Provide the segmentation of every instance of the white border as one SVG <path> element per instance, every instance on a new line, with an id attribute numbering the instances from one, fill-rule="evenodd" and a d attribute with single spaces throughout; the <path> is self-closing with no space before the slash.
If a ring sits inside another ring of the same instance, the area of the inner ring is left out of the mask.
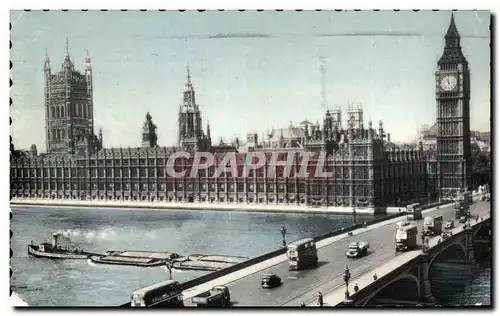
<path id="1" fill-rule="evenodd" d="M 9 21 L 10 9 L 58 9 L 62 8 L 69 9 L 142 9 L 268 9 L 351 9 L 395 9 L 408 10 L 416 8 L 423 9 L 489 9 L 495 11 L 498 6 L 498 1 L 479 0 L 463 2 L 455 1 L 442 1 L 438 3 L 434 0 L 407 1 L 393 0 L 378 1 L 358 0 L 345 0 L 329 1 L 311 0 L 305 1 L 289 0 L 285 1 L 255 0 L 238 1 L 224 0 L 198 1 L 189 0 L 179 1 L 151 1 L 147 0 L 137 1 L 125 0 L 112 2 L 100 0 L 75 1 L 35 0 L 5 0 L 0 3 L 1 8 L 0 15 L 0 73 L 6 74 L 0 78 L 0 99 L 3 105 L 0 109 L 0 144 L 1 148 L 7 149 L 7 141 L 9 132 L 8 119 L 9 115 L 8 98 L 9 92 L 7 75 L 9 71 L 8 66 L 9 52 L 7 44 L 9 33 L 7 26 Z M 0 276 L 2 307 L 6 312 L 1 315 L 10 315 L 20 311 L 14 311 L 10 308 L 8 287 L 9 281 L 6 272 L 9 263 L 7 255 L 9 248 L 7 241 L 7 234 L 9 224 L 7 211 L 9 203 L 9 184 L 8 180 L 9 168 L 9 159 L 6 152 L 0 156 L 1 161 L 0 165 L 1 171 L 0 183 L 1 187 L 0 201 L 2 208 L 3 220 L 0 220 L 1 230 L 3 237 L 0 250 L 3 255 L 1 263 L 3 268 Z M 64 314 L 77 314 L 85 311 L 65 310 Z M 92 311 L 98 315 L 103 315 L 112 311 Z M 362 311 L 348 311 L 349 315 L 363 313 Z M 495 118 L 498 122 L 499 111 L 494 111 Z M 258 311 L 258 314 L 271 313 L 271 311 Z M 337 310 L 331 312 L 343 314 L 348 313 Z M 50 310 L 37 312 L 48 313 L 53 312 Z M 496 90 L 498 86 L 497 82 L 492 89 Z M 499 196 L 495 187 L 495 197 Z M 284 310 L 280 312 L 288 313 L 291 311 Z M 496 140 L 496 136 L 491 139 Z"/>

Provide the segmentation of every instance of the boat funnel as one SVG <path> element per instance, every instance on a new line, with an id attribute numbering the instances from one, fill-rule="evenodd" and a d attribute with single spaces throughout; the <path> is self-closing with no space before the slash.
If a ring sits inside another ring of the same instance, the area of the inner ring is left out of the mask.
<path id="1" fill-rule="evenodd" d="M 53 234 L 52 246 L 55 250 L 57 248 L 58 244 L 58 234 L 56 233 Z"/>

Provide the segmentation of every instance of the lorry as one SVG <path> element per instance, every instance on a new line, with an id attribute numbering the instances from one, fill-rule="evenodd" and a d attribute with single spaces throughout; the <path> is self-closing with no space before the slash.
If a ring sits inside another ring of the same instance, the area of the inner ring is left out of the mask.
<path id="1" fill-rule="evenodd" d="M 417 226 L 413 225 L 407 225 L 401 227 L 397 229 L 396 234 L 396 252 L 403 251 L 407 251 L 416 248 L 417 244 L 417 237 L 418 231 Z"/>
<path id="2" fill-rule="evenodd" d="M 408 220 L 418 220 L 422 219 L 422 209 L 420 203 L 415 203 L 413 204 L 407 205 L 406 209 L 407 217 Z"/>
<path id="3" fill-rule="evenodd" d="M 345 255 L 349 258 L 357 258 L 362 257 L 368 254 L 369 244 L 369 243 L 361 241 L 362 242 L 357 241 L 359 242 L 355 242 L 351 243 Z"/>
<path id="4" fill-rule="evenodd" d="M 439 216 L 431 217 L 427 217 L 424 219 L 423 234 L 425 236 L 437 236 L 441 234 L 442 232 L 443 218 L 440 214 Z"/>
<path id="5" fill-rule="evenodd" d="M 228 286 L 224 286 L 218 285 L 220 286 L 215 286 L 210 290 L 202 293 L 192 298 L 192 303 L 199 307 L 230 307 L 230 294 Z"/>

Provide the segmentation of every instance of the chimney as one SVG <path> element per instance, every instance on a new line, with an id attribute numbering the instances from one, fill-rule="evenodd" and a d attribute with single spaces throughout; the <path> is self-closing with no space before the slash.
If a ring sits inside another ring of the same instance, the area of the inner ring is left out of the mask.
<path id="1" fill-rule="evenodd" d="M 58 244 L 57 240 L 58 242 L 58 235 L 59 234 L 55 233 L 53 235 L 52 245 L 53 249 L 57 249 Z"/>

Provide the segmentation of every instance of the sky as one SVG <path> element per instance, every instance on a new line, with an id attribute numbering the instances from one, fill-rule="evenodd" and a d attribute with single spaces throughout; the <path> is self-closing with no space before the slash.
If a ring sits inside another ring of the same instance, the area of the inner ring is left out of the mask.
<path id="1" fill-rule="evenodd" d="M 376 125 L 380 119 L 393 141 L 409 141 L 416 138 L 419 125 L 433 125 L 436 119 L 435 80 L 434 73 L 444 46 L 444 37 L 450 21 L 451 11 L 379 11 L 344 12 L 326 11 L 201 12 L 115 11 L 48 11 L 11 11 L 11 42 L 12 79 L 11 134 L 15 147 L 19 149 L 35 144 L 40 152 L 45 151 L 44 80 L 43 64 L 46 52 L 50 58 L 53 72 L 59 71 L 64 58 L 66 37 L 69 43 L 69 51 L 76 68 L 83 72 L 86 49 L 92 57 L 95 134 L 102 128 L 105 147 L 140 146 L 142 125 L 149 110 L 158 129 L 158 145 L 173 146 L 177 140 L 177 119 L 186 77 L 186 64 L 190 66 L 197 102 L 202 110 L 203 124 L 210 122 L 213 143 L 252 131 L 260 134 L 272 128 L 280 128 L 305 120 L 322 122 L 326 103 L 328 108 L 340 107 L 344 112 L 350 102 L 362 103 L 366 125 L 370 118 Z M 460 11 L 454 13 L 457 27 L 462 38 L 462 49 L 471 69 L 471 130 L 490 131 L 490 58 L 489 11 Z M 320 56 L 324 59 L 324 80 L 320 71 Z M 321 97 L 323 81 L 326 98 Z M 346 126 L 347 117 L 344 113 L 342 120 Z"/>

